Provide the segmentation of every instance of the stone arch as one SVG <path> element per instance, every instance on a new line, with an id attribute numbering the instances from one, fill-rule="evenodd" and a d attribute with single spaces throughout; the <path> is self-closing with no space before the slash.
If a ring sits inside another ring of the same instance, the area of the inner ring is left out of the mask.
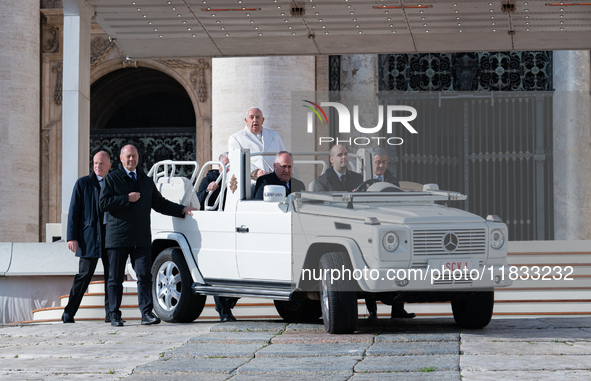
<path id="1" fill-rule="evenodd" d="M 190 76 L 173 69 L 173 68 L 157 61 L 149 60 L 131 61 L 127 61 L 123 58 L 118 59 L 113 59 L 102 63 L 92 70 L 91 71 L 91 87 L 96 81 L 117 70 L 128 68 L 147 68 L 159 71 L 172 78 L 182 86 L 191 100 L 195 114 L 196 120 L 198 120 L 207 114 L 199 103 L 194 89 L 191 84 Z M 191 64 L 186 64 L 189 69 Z"/>
<path id="2" fill-rule="evenodd" d="M 90 77 L 91 87 L 100 80 L 106 76 L 121 69 L 132 68 L 143 68 L 152 69 L 162 73 L 177 82 L 185 91 L 191 102 L 195 118 L 195 123 L 193 126 L 196 136 L 196 160 L 200 163 L 204 162 L 210 159 L 211 153 L 211 98 L 209 97 L 205 102 L 199 101 L 197 92 L 194 85 L 197 72 L 199 68 L 194 59 L 164 61 L 158 60 L 147 60 L 131 61 L 127 60 L 123 57 L 117 57 L 103 62 L 92 68 Z M 208 70 L 205 80 L 209 93 L 211 90 L 211 75 Z M 199 60 L 204 62 L 211 67 L 211 60 Z M 91 94 L 91 114 L 92 112 L 92 96 Z"/>
<path id="3" fill-rule="evenodd" d="M 148 68 L 141 67 L 115 70 L 95 81 L 91 87 L 91 99 L 90 126 L 92 130 L 132 128 L 167 127 L 192 127 L 196 125 L 195 111 L 190 98 L 183 87 L 171 77 L 160 71 Z"/>

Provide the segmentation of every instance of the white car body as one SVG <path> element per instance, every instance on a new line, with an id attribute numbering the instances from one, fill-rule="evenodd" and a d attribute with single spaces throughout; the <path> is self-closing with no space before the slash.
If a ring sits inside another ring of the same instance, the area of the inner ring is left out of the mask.
<path id="1" fill-rule="evenodd" d="M 507 226 L 497 218 L 484 219 L 468 212 L 435 203 L 466 199 L 462 194 L 437 190 L 433 185 L 426 186 L 427 191 L 391 192 L 382 183 L 376 185 L 380 192 L 337 192 L 302 192 L 283 197 L 275 195 L 267 200 L 251 200 L 253 188 L 250 178 L 250 151 L 237 150 L 230 153 L 231 169 L 219 180 L 224 190 L 217 201 L 225 207 L 214 210 L 199 211 L 183 219 L 152 213 L 154 293 L 156 311 L 164 320 L 182 321 L 196 318 L 195 313 L 189 313 L 191 303 L 201 304 L 198 295 L 252 296 L 272 299 L 292 312 L 278 311 L 286 320 L 304 318 L 309 314 L 318 314 L 317 301 L 321 300 L 326 329 L 332 333 L 351 332 L 355 323 L 338 324 L 343 313 L 357 316 L 356 300 L 369 292 L 387 304 L 392 300 L 412 302 L 417 301 L 468 300 L 479 293 L 490 293 L 494 287 L 503 287 L 512 284 L 507 277 Z M 191 180 L 171 181 L 174 166 L 182 163 L 160 162 L 150 172 L 164 196 L 176 202 L 196 205 L 195 191 L 199 184 L 196 168 Z M 350 270 L 365 270 L 365 275 L 339 287 L 354 295 L 343 304 L 334 298 L 332 279 L 309 279 L 314 270 L 319 274 L 330 258 L 320 259 L 328 253 Z M 187 268 L 190 278 L 172 282 L 166 272 L 171 266 Z M 459 271 L 437 274 L 437 267 L 446 266 L 462 266 L 463 277 Z M 396 233 L 398 246 L 394 251 L 388 251 L 383 239 L 395 240 L 390 232 Z M 157 260 L 160 252 L 169 254 L 175 249 L 177 253 L 174 260 Z M 328 318 L 333 301 L 340 308 L 332 319 Z M 194 294 L 183 299 L 188 281 Z M 218 164 L 222 162 L 209 162 L 206 166 Z M 494 231 L 496 243 L 490 239 Z M 300 312 L 300 304 L 307 305 Z M 178 259 L 181 253 L 185 263 Z"/>

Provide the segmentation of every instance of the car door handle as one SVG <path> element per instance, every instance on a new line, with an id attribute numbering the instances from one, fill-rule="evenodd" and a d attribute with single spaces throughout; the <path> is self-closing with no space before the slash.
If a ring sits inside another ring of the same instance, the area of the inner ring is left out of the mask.
<path id="1" fill-rule="evenodd" d="M 236 232 L 243 233 L 247 233 L 249 232 L 249 228 L 244 226 L 244 225 L 240 227 L 236 227 Z"/>

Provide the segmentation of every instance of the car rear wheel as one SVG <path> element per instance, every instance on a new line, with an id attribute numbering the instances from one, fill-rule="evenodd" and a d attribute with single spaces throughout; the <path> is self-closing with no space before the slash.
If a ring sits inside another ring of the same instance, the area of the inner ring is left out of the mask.
<path id="1" fill-rule="evenodd" d="M 451 304 L 454 318 L 457 324 L 464 328 L 474 329 L 486 327 L 490 322 L 492 317 L 494 305 L 494 291 L 484 291 L 480 292 L 474 292 L 464 300 L 452 301 Z"/>
<path id="2" fill-rule="evenodd" d="M 157 257 L 152 267 L 152 294 L 154 309 L 155 313 L 163 320 L 167 322 L 191 322 L 198 318 L 204 307 L 206 299 L 206 295 L 194 294 L 191 288 L 193 282 L 188 267 L 185 262 L 181 249 L 177 247 L 164 249 Z"/>
<path id="3" fill-rule="evenodd" d="M 357 294 L 355 287 L 354 281 L 340 277 L 336 279 L 331 278 L 332 270 L 338 270 L 339 274 L 344 269 L 351 269 L 348 257 L 342 252 L 325 253 L 320 260 L 320 267 L 323 274 L 320 287 L 320 294 L 323 320 L 325 329 L 328 333 L 337 334 L 354 333 L 356 325 L 358 313 L 357 306 Z"/>

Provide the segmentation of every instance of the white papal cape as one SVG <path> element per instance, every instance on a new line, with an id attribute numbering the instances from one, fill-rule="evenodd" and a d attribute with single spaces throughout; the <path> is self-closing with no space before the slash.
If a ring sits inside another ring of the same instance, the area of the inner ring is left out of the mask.
<path id="1" fill-rule="evenodd" d="M 277 152 L 285 150 L 284 145 L 280 136 L 277 132 L 262 127 L 262 141 L 259 140 L 256 135 L 251 132 L 247 126 L 242 130 L 238 131 L 230 136 L 228 142 L 228 151 L 230 151 L 241 148 L 250 149 L 251 153 L 262 152 Z M 270 173 L 273 172 L 273 164 L 275 157 L 273 156 L 255 156 L 251 158 L 251 172 L 258 168 Z"/>

